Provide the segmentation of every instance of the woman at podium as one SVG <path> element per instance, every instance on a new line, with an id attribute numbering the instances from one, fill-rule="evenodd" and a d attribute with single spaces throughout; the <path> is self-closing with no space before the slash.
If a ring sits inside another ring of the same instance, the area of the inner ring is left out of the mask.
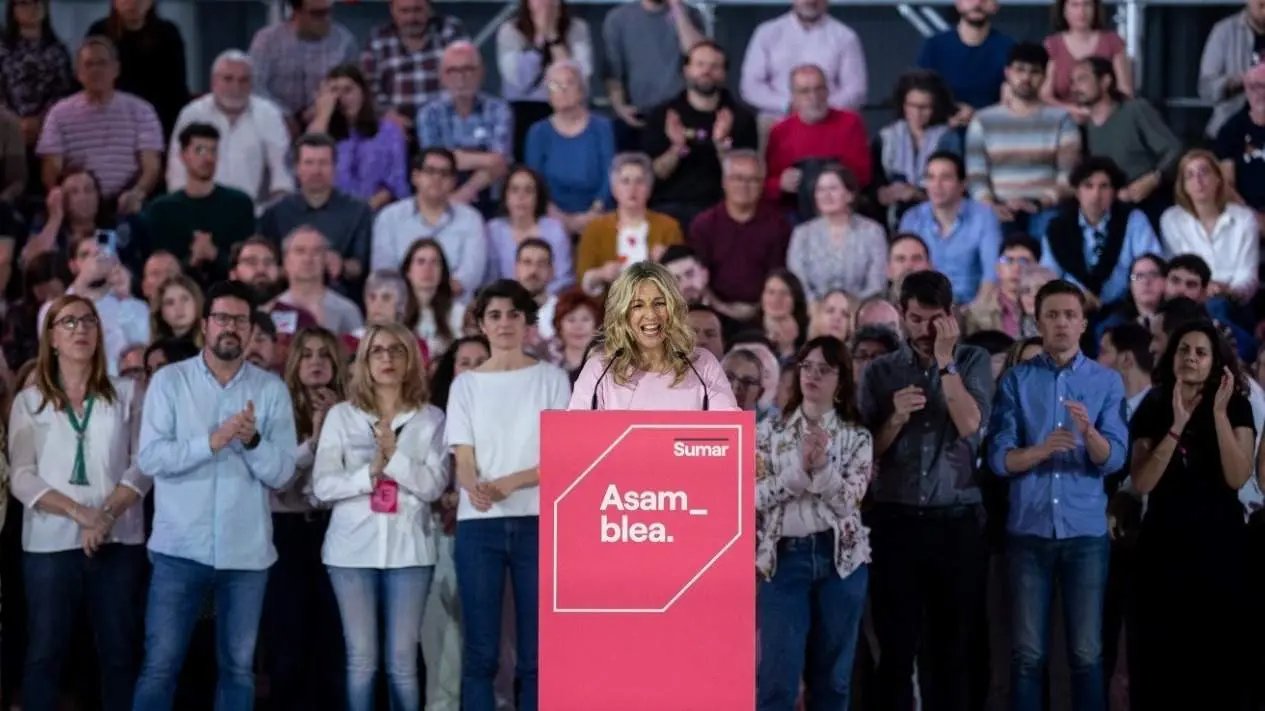
<path id="1" fill-rule="evenodd" d="M 640 262 L 626 269 L 611 286 L 606 297 L 603 325 L 604 340 L 584 365 L 576 381 L 568 410 L 738 410 L 731 388 L 717 359 L 709 352 L 695 346 L 695 336 L 686 318 L 687 307 L 672 275 L 661 264 Z"/>

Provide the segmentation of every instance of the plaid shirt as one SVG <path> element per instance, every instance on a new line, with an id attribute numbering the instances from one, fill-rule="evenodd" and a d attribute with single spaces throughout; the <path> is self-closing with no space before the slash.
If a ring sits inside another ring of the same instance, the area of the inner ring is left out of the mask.
<path id="1" fill-rule="evenodd" d="M 412 116 L 442 91 L 440 80 L 440 64 L 443 51 L 448 45 L 460 40 L 470 40 L 471 36 L 459 19 L 451 16 L 433 16 L 428 23 L 425 42 L 421 50 L 413 52 L 406 48 L 393 24 L 384 25 L 373 32 L 363 58 L 364 71 L 380 110 L 395 109 L 405 116 Z"/>
<path id="2" fill-rule="evenodd" d="M 471 115 L 464 117 L 459 115 L 450 97 L 445 92 L 418 112 L 416 121 L 419 143 L 422 148 L 441 146 L 449 149 L 499 153 L 508 161 L 512 161 L 513 117 L 509 103 L 501 98 L 483 93 L 477 95 Z M 492 198 L 499 198 L 499 185 L 492 185 Z M 463 182 L 469 175 L 464 173 L 459 177 Z"/>

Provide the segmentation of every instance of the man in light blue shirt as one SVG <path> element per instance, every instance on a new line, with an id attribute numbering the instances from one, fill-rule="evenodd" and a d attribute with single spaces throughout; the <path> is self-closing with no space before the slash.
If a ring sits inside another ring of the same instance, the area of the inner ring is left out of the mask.
<path id="1" fill-rule="evenodd" d="M 1078 345 L 1086 328 L 1085 295 L 1078 286 L 1060 279 L 1043 285 L 1035 297 L 1037 325 L 1043 340 L 1044 353 L 1009 370 L 999 384 L 991 422 L 990 469 L 1010 480 L 1007 549 L 1010 594 L 1013 608 L 1011 695 L 1013 711 L 1040 711 L 1043 707 L 1051 598 L 1056 580 L 1060 587 L 1066 616 L 1073 711 L 1106 711 L 1102 653 L 1102 619 L 1108 572 L 1107 502 L 1102 477 L 1124 468 L 1128 449 L 1123 384 L 1119 374 L 1085 357 Z"/>
<path id="2" fill-rule="evenodd" d="M 275 560 L 268 490 L 281 488 L 294 476 L 296 435 L 290 398 L 282 380 L 243 361 L 252 333 L 252 290 L 240 281 L 214 285 L 207 293 L 202 331 L 206 345 L 201 356 L 170 365 L 155 374 L 148 389 L 142 418 L 138 464 L 155 482 L 155 517 L 149 548 L 154 562 L 147 609 L 145 659 L 136 689 L 134 711 L 170 711 L 193 628 L 208 596 L 215 595 L 219 657 L 216 711 L 250 710 L 254 701 L 253 661 L 269 568 Z"/>

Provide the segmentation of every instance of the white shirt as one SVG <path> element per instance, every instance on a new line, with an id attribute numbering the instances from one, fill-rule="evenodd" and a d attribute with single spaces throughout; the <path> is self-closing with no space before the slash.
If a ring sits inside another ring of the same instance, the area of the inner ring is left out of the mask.
<path id="1" fill-rule="evenodd" d="M 411 245 L 421 238 L 433 238 L 440 246 L 448 263 L 450 274 L 462 284 L 466 293 L 473 294 L 482 285 L 488 264 L 488 242 L 482 217 L 477 210 L 465 204 L 451 203 L 444 215 L 437 223 L 431 224 L 421 216 L 415 197 L 408 197 L 382 208 L 375 219 L 372 232 L 371 269 L 400 269 L 403 258 Z"/>
<path id="2" fill-rule="evenodd" d="M 358 306 L 351 300 L 331 288 L 324 288 L 321 306 L 320 325 L 340 337 L 364 327 L 364 318 Z M 292 292 L 288 289 L 276 298 L 278 302 L 297 308 L 306 308 L 296 300 Z"/>
<path id="3" fill-rule="evenodd" d="M 649 229 L 648 222 L 644 222 L 635 227 L 622 227 L 617 236 L 617 254 L 620 262 L 626 267 L 639 262 L 648 261 L 650 257 L 648 241 Z"/>
<path id="4" fill-rule="evenodd" d="M 112 376 L 117 376 L 119 372 L 119 362 L 123 349 L 134 344 L 145 344 L 150 342 L 149 310 L 144 301 L 132 297 L 120 298 L 112 292 L 108 292 L 93 302 L 100 320 L 108 372 Z M 37 335 L 42 337 L 44 320 L 47 312 L 53 302 L 49 301 L 42 305 L 39 311 L 37 321 Z M 67 289 L 66 294 L 76 294 L 74 286 Z"/>
<path id="5" fill-rule="evenodd" d="M 512 371 L 484 372 L 474 370 L 463 373 L 454 380 L 449 395 L 446 438 L 449 447 L 470 446 L 474 448 L 477 472 L 480 480 L 490 482 L 540 465 L 540 411 L 566 409 L 570 393 L 570 381 L 565 372 L 556 366 L 541 362 L 530 367 Z M 461 490 L 457 518 L 461 520 L 530 516 L 538 516 L 540 508 L 539 487 L 518 489 L 504 500 L 493 504 L 488 511 L 480 512 L 472 506 L 467 491 Z"/>
<path id="6" fill-rule="evenodd" d="M 22 538 L 24 552 L 47 553 L 82 549 L 80 526 L 72 519 L 36 509 L 36 505 L 49 491 L 56 491 L 79 504 L 94 508 L 102 506 L 118 485 L 128 486 L 143 498 L 152 486 L 152 480 L 142 474 L 136 464 L 140 423 L 141 397 L 131 379 L 111 378 L 117 396 L 113 404 L 96 398 L 84 435 L 84 460 L 87 485 L 71 484 L 77 449 L 77 437 L 64 410 L 55 410 L 50 402 L 40 409 L 43 397 L 35 387 L 24 388 L 14 401 L 9 424 L 9 449 L 12 473 L 11 486 L 13 495 L 25 505 Z M 143 506 L 138 501 L 119 516 L 110 533 L 108 541 L 136 545 L 144 544 Z"/>
<path id="7" fill-rule="evenodd" d="M 431 405 L 396 415 L 391 424 L 397 435 L 397 449 L 385 466 L 384 474 L 399 484 L 396 513 L 378 513 L 371 510 L 370 497 L 374 489 L 369 469 L 377 448 L 373 430 L 379 418 L 345 401 L 332 407 L 325 418 L 316 453 L 313 475 L 313 492 L 316 498 L 334 507 L 322 550 L 322 560 L 326 565 L 338 567 L 388 569 L 435 565 L 437 554 L 431 528 L 431 504 L 446 491 L 450 478 L 449 459 L 444 447 L 444 414 Z"/>
<path id="8" fill-rule="evenodd" d="M 437 360 L 447 350 L 453 339 L 445 339 L 439 334 L 437 321 L 433 310 L 428 307 L 424 307 L 419 310 L 419 318 L 414 330 L 417 335 L 426 343 L 429 355 L 432 360 Z M 462 335 L 465 305 L 459 302 L 453 302 L 445 319 L 455 339 Z"/>
<path id="9" fill-rule="evenodd" d="M 234 122 L 216 106 L 213 94 L 207 94 L 191 102 L 182 109 L 174 126 L 168 154 L 166 181 L 168 190 L 174 192 L 184 188 L 187 182 L 187 171 L 181 159 L 178 135 L 183 128 L 192 123 L 206 123 L 216 127 L 220 134 L 215 182 L 244 192 L 259 204 L 271 194 L 293 192 L 296 184 L 287 164 L 290 138 L 281 110 L 272 100 L 252 95 L 244 112 Z"/>
<path id="10" fill-rule="evenodd" d="M 1203 259 L 1210 267 L 1213 281 L 1228 284 L 1235 292 L 1255 287 L 1259 262 L 1259 241 L 1257 221 L 1253 211 L 1239 204 L 1229 203 L 1215 224 L 1210 236 L 1196 217 L 1179 206 L 1170 207 L 1161 215 L 1160 226 L 1161 238 L 1170 256 L 1193 254 Z"/>

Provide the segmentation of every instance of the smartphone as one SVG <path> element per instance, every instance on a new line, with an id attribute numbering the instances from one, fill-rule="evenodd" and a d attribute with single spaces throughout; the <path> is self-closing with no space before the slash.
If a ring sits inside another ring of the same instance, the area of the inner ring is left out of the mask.
<path id="1" fill-rule="evenodd" d="M 97 230 L 96 235 L 96 240 L 99 247 L 99 258 L 104 259 L 117 257 L 117 245 L 118 239 L 117 232 L 113 230 Z"/>

